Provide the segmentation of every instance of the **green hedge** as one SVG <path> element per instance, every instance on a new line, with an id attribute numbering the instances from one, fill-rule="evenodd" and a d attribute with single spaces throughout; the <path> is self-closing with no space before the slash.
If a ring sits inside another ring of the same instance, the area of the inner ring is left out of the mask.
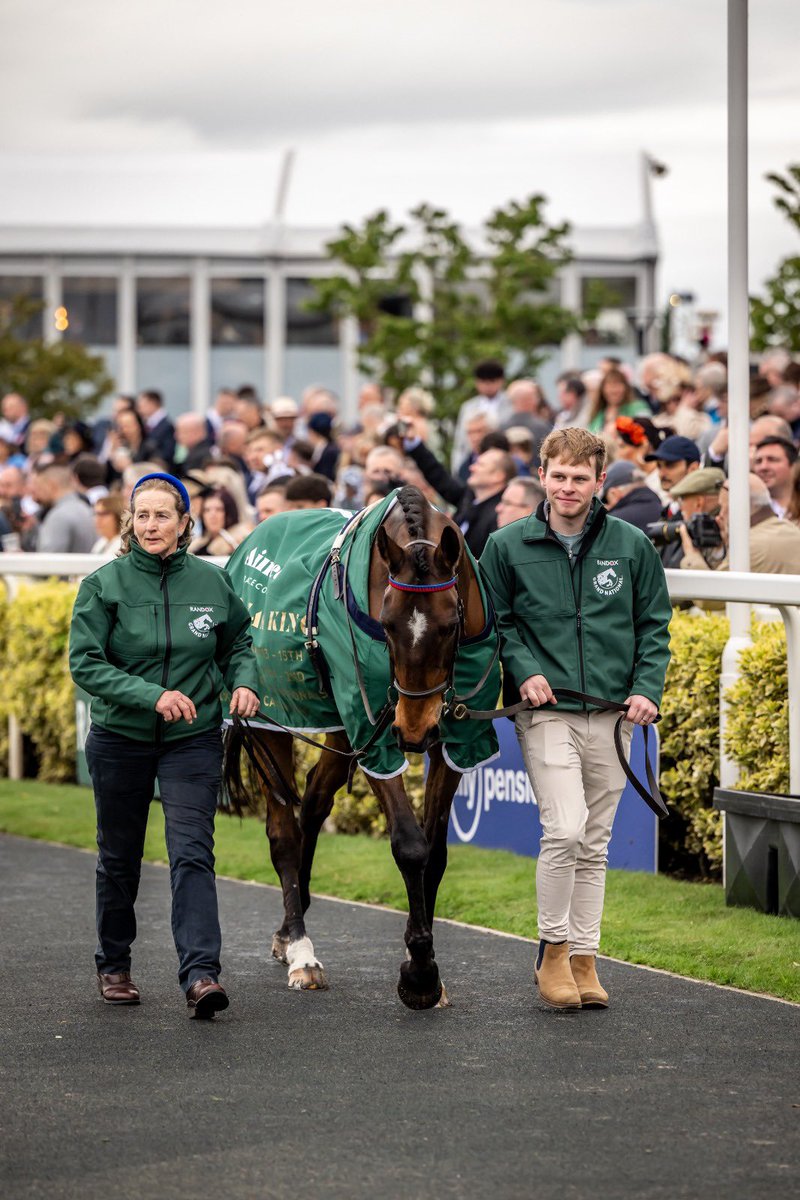
<path id="1" fill-rule="evenodd" d="M 717 876 L 721 865 L 721 820 L 710 804 L 719 769 L 718 703 L 721 655 L 728 636 L 728 620 L 717 614 L 692 615 L 676 611 L 671 624 L 672 660 L 668 671 L 661 728 L 661 787 L 673 815 L 661 825 L 661 859 L 663 869 L 695 875 Z M 75 778 L 75 723 L 74 696 L 67 663 L 68 632 L 76 586 L 56 580 L 22 586 L 14 602 L 0 601 L 0 716 L 16 715 L 34 752 L 40 779 L 55 782 Z M 749 790 L 788 791 L 788 711 L 785 637 L 781 623 L 753 623 L 753 645 L 741 655 L 741 679 L 731 691 L 727 751 L 742 769 L 738 785 Z M 340 792 L 330 823 L 341 832 L 368 832 L 379 837 L 385 830 L 385 822 L 361 772 L 356 772 L 353 795 Z M 422 760 L 415 756 L 405 780 L 416 811 L 421 813 L 423 786 Z M 297 765 L 299 783 L 317 757 L 317 751 L 300 746 Z M 5 723 L 0 721 L 0 754 L 6 755 Z"/>

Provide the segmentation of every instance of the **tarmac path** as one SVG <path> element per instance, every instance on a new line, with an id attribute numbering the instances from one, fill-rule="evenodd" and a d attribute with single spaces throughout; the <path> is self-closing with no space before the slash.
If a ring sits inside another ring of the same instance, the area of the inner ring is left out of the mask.
<path id="1" fill-rule="evenodd" d="M 333 985 L 328 993 L 289 993 L 285 968 L 269 960 L 269 943 L 281 909 L 277 889 L 220 880 L 226 982 L 232 1006 L 212 1022 L 189 1021 L 178 985 L 169 921 L 168 872 L 150 864 L 143 868 L 134 974 L 144 993 L 141 1007 L 115 1008 L 101 1004 L 93 978 L 93 857 L 80 851 L 0 836 L 0 949 L 0 1194 L 5 1200 L 95 1198 L 339 1198 L 552 1198 L 797 1197 L 800 1174 L 800 1007 L 605 961 L 602 972 L 613 998 L 608 1012 L 551 1013 L 538 1007 L 532 986 L 532 944 L 449 924 L 437 925 L 437 956 L 454 1007 L 425 1013 L 406 1011 L 394 995 L 405 919 L 395 913 L 317 898 L 311 908 L 310 932 Z"/>

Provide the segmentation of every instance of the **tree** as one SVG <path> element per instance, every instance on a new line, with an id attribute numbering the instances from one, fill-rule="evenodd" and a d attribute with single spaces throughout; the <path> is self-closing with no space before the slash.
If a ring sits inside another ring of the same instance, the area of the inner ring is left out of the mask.
<path id="1" fill-rule="evenodd" d="M 761 352 L 776 347 L 782 347 L 792 352 L 800 351 L 800 255 L 791 255 L 780 263 L 776 274 L 765 282 L 765 296 L 751 298 L 750 306 L 751 324 L 751 348 Z M 779 190 L 773 198 L 774 204 L 787 218 L 796 230 L 800 233 L 800 164 L 789 164 L 784 175 L 772 173 L 765 177 Z"/>
<path id="2" fill-rule="evenodd" d="M 542 348 L 554 345 L 579 326 L 579 317 L 552 300 L 550 293 L 557 271 L 572 257 L 566 243 L 568 224 L 549 225 L 544 216 L 545 197 L 537 195 L 495 210 L 485 223 L 476 249 L 444 210 L 424 203 L 411 211 L 409 224 L 394 224 L 384 209 L 367 218 L 359 228 L 347 224 L 326 247 L 331 260 L 343 270 L 317 282 L 313 307 L 358 320 L 361 336 L 358 351 L 359 368 L 382 385 L 397 391 L 417 382 L 426 385 L 436 396 L 440 417 L 452 420 L 471 391 L 473 366 L 481 358 L 498 357 L 519 374 L 531 373 L 547 357 Z"/>
<path id="3" fill-rule="evenodd" d="M 43 302 L 24 297 L 0 304 L 0 393 L 17 392 L 26 399 L 33 416 L 50 418 L 60 413 L 68 420 L 80 418 L 94 410 L 114 386 L 101 356 L 89 353 L 80 343 L 61 341 L 49 345 L 41 338 L 30 339 L 22 337 L 20 332 L 29 319 L 43 311 Z"/>

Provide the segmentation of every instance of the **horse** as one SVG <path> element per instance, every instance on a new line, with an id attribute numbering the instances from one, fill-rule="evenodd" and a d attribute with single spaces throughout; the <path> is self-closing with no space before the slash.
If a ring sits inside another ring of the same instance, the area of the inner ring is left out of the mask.
<path id="1" fill-rule="evenodd" d="M 437 894 L 446 868 L 449 810 L 462 772 L 495 755 L 497 744 L 491 722 L 478 734 L 452 715 L 457 700 L 480 696 L 493 708 L 499 692 L 498 645 L 491 607 L 459 527 L 411 486 L 348 521 L 331 510 L 304 510 L 273 516 L 244 540 L 228 564 L 229 575 L 250 609 L 263 688 L 261 726 L 233 726 L 226 735 L 225 784 L 231 810 L 240 813 L 265 800 L 270 856 L 283 890 L 284 920 L 272 938 L 272 956 L 288 966 L 288 987 L 302 992 L 328 988 L 328 980 L 306 928 L 313 860 L 321 827 L 331 811 L 336 792 L 346 784 L 355 753 L 386 818 L 392 853 L 407 891 L 406 958 L 401 964 L 397 992 L 406 1007 L 420 1010 L 449 1004 L 434 955 L 433 923 Z M 294 791 L 293 737 L 309 730 L 324 734 L 324 748 L 300 796 Z M 403 751 L 429 754 L 421 826 L 414 813 L 402 781 Z M 298 612 L 296 595 L 287 597 L 292 580 L 313 577 L 304 615 Z M 319 552 L 308 549 L 319 529 L 328 549 L 319 571 Z M 242 746 L 248 747 L 257 772 L 242 772 Z M 377 716 L 373 710 L 382 693 L 387 699 Z M 331 548 L 330 530 L 339 531 Z M 471 686 L 467 698 L 456 693 Z"/>

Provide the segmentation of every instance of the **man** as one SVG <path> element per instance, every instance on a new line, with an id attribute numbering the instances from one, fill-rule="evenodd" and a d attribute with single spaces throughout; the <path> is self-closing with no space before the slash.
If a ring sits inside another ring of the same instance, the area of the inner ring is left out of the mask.
<path id="1" fill-rule="evenodd" d="M 693 532 L 692 519 L 700 514 L 712 520 L 720 513 L 720 494 L 722 486 L 726 483 L 726 477 L 720 469 L 705 467 L 691 473 L 673 487 L 671 495 L 680 507 L 679 515 L 685 523 L 679 532 L 680 553 L 670 557 L 669 566 L 682 567 L 686 544 L 693 546 L 711 569 L 715 569 L 726 554 L 717 536 L 714 523 L 710 523 L 710 535 L 703 536 L 701 532 Z"/>
<path id="2" fill-rule="evenodd" d="M 38 531 L 37 550 L 41 553 L 90 553 L 97 538 L 92 510 L 88 502 L 76 493 L 71 467 L 65 465 L 52 464 L 34 473 L 31 482 L 33 497 L 41 507 L 44 514 Z"/>
<path id="3" fill-rule="evenodd" d="M 466 484 L 470 468 L 481 452 L 484 439 L 491 433 L 495 432 L 497 428 L 496 420 L 494 414 L 488 411 L 480 409 L 464 420 L 464 433 L 468 447 L 468 452 L 453 474 L 460 480 Z M 416 432 L 421 423 L 418 418 L 409 423 Z"/>
<path id="4" fill-rule="evenodd" d="M 174 457 L 178 476 L 184 477 L 187 473 L 201 468 L 212 455 L 213 446 L 209 436 L 207 423 L 205 417 L 195 412 L 183 413 L 177 418 L 175 426 L 176 446 Z"/>
<path id="5" fill-rule="evenodd" d="M 785 515 L 792 493 L 793 468 L 798 458 L 798 453 L 793 441 L 777 436 L 771 436 L 763 439 L 756 447 L 753 462 L 753 473 L 764 483 L 768 490 L 771 504 L 776 516 L 781 517 Z"/>
<path id="6" fill-rule="evenodd" d="M 3 421 L 8 423 L 14 444 L 18 447 L 23 447 L 30 422 L 30 416 L 27 401 L 20 395 L 14 391 L 3 396 L 0 406 Z"/>
<path id="7" fill-rule="evenodd" d="M 567 700 L 554 701 L 553 687 L 577 689 L 628 705 L 624 739 L 629 744 L 633 724 L 650 725 L 657 715 L 669 656 L 669 623 L 672 612 L 663 569 L 654 548 L 642 532 L 606 513 L 597 496 L 604 483 L 605 442 L 587 431 L 571 428 L 552 432 L 542 445 L 540 479 L 548 498 L 531 517 L 496 531 L 481 558 L 481 571 L 495 605 L 506 683 L 533 707 L 516 717 L 517 733 L 538 806 L 543 830 L 537 872 L 540 947 L 534 974 L 542 1002 L 557 1009 L 608 1006 L 608 997 L 595 972 L 604 894 L 607 852 L 613 819 L 626 780 L 614 747 L 615 714 Z"/>
<path id="8" fill-rule="evenodd" d="M 461 406 L 454 436 L 451 464 L 453 471 L 457 470 L 469 451 L 466 435 L 466 421 L 477 412 L 482 411 L 491 413 L 494 419 L 494 423 L 497 427 L 511 415 L 510 405 L 505 390 L 505 370 L 502 364 L 495 360 L 484 360 L 476 365 L 474 372 L 474 383 L 476 395 Z"/>
<path id="9" fill-rule="evenodd" d="M 586 400 L 587 388 L 579 377 L 568 373 L 558 377 L 557 386 L 557 395 L 560 408 L 554 423 L 554 428 L 577 427 L 583 427 L 587 424 L 586 415 Z"/>
<path id="10" fill-rule="evenodd" d="M 136 409 L 146 427 L 146 437 L 153 449 L 155 458 L 163 461 L 167 466 L 167 470 L 171 470 L 175 449 L 175 429 L 164 408 L 162 394 L 153 388 L 139 393 L 136 403 Z"/>
<path id="11" fill-rule="evenodd" d="M 233 414 L 237 419 L 245 424 L 250 432 L 265 424 L 260 401 L 257 392 L 250 386 L 239 387 Z"/>
<path id="12" fill-rule="evenodd" d="M 511 523 L 529 515 L 545 498 L 545 493 L 538 480 L 531 477 L 519 477 L 512 480 L 506 487 L 496 508 L 497 527 L 502 528 Z"/>
<path id="13" fill-rule="evenodd" d="M 231 388 L 223 387 L 218 389 L 212 408 L 208 411 L 206 417 L 209 430 L 209 437 L 215 439 L 223 423 L 235 416 L 237 400 L 236 392 Z"/>
<path id="14" fill-rule="evenodd" d="M 615 517 L 635 526 L 645 533 L 647 525 L 659 520 L 662 506 L 659 497 L 647 484 L 645 473 L 631 461 L 620 460 L 615 462 L 608 468 L 601 498 L 609 512 L 613 511 Z"/>
<path id="15" fill-rule="evenodd" d="M 286 477 L 265 485 L 257 495 L 255 504 L 258 524 L 276 513 L 286 511 L 288 506 L 285 497 L 286 488 L 290 477 Z"/>
<path id="16" fill-rule="evenodd" d="M 269 407 L 269 415 L 272 424 L 288 449 L 294 436 L 295 425 L 300 414 L 299 406 L 293 398 L 288 396 L 282 396 L 275 399 Z"/>
<path id="17" fill-rule="evenodd" d="M 289 510 L 313 508 L 325 508 L 330 507 L 332 492 L 331 482 L 324 476 L 313 473 L 298 475 L 287 482 L 284 493 L 286 506 Z"/>
<path id="18" fill-rule="evenodd" d="M 699 468 L 701 456 L 697 445 L 689 439 L 678 435 L 668 437 L 655 449 L 645 456 L 644 462 L 655 462 L 662 488 L 671 495 L 672 488 L 689 474 Z"/>
<path id="19" fill-rule="evenodd" d="M 107 468 L 98 458 L 90 454 L 81 454 L 72 462 L 73 480 L 75 490 L 93 510 L 97 500 L 107 497 L 110 491 L 107 486 Z"/>
<path id="20" fill-rule="evenodd" d="M 774 513 L 766 485 L 759 477 L 751 474 L 749 478 L 750 508 L 750 571 L 761 573 L 800 574 L 800 529 L 790 521 L 779 519 Z M 729 519 L 729 484 L 727 480 L 721 486 L 719 494 L 720 509 L 716 519 L 723 539 L 724 557 L 712 568 L 692 543 L 686 531 L 681 530 L 684 552 L 680 565 L 682 569 L 728 569 Z M 713 602 L 705 602 L 702 607 L 714 607 Z"/>
<path id="21" fill-rule="evenodd" d="M 533 443 L 533 461 L 537 470 L 539 465 L 539 450 L 542 442 L 553 427 L 550 422 L 540 417 L 541 393 L 536 382 L 531 379 L 520 379 L 512 382 L 508 388 L 508 396 L 511 412 L 502 424 L 501 429 L 506 432 L 513 428 L 526 427 L 530 433 Z"/>

